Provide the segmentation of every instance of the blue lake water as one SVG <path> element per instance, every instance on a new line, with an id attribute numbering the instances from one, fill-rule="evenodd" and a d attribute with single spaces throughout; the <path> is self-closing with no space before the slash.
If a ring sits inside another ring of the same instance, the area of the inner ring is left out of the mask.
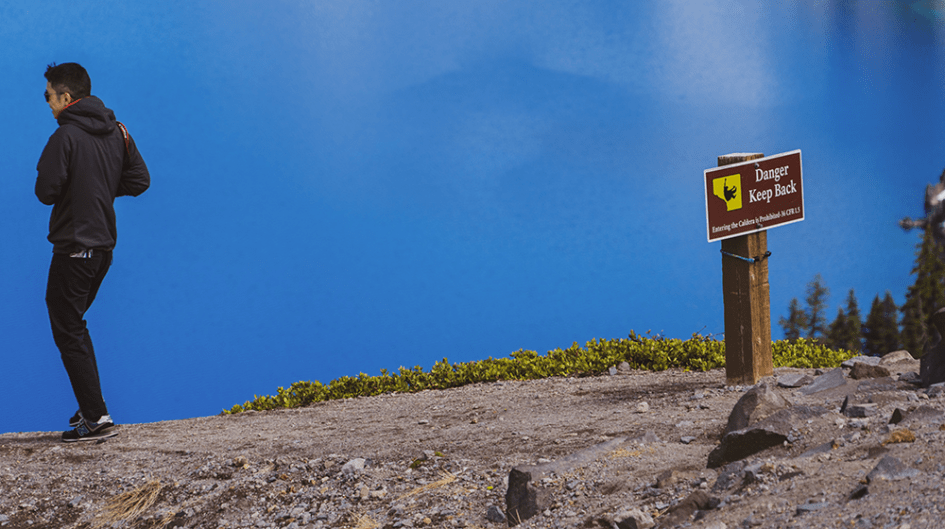
<path id="1" fill-rule="evenodd" d="M 336 2 L 302 3 L 207 2 L 199 6 L 127 6 L 86 13 L 66 24 L 25 8 L 0 8 L 4 23 L 0 41 L 13 63 L 2 84 L 10 106 L 0 171 L 0 207 L 7 219 L 1 242 L 14 252 L 2 268 L 5 381 L 0 396 L 17 405 L 0 412 L 0 432 L 62 429 L 76 406 L 49 331 L 43 298 L 50 246 L 44 239 L 49 210 L 32 195 L 36 159 L 55 124 L 41 98 L 45 63 L 77 60 L 89 68 L 95 93 L 127 124 L 151 168 L 153 188 L 139 198 L 117 200 L 120 237 L 112 271 L 87 318 L 95 342 L 106 399 L 116 421 L 140 422 L 208 415 L 299 380 L 321 380 L 400 367 L 505 356 L 521 347 L 540 351 L 650 330 L 672 337 L 723 333 L 720 243 L 707 243 L 703 175 L 720 154 L 803 151 L 806 221 L 769 231 L 772 321 L 776 321 L 817 272 L 831 289 L 831 316 L 853 287 L 865 315 L 874 296 L 888 290 L 902 303 L 919 235 L 898 229 L 898 218 L 921 215 L 925 187 L 945 170 L 945 8 L 941 2 L 687 2 L 584 3 Z"/>

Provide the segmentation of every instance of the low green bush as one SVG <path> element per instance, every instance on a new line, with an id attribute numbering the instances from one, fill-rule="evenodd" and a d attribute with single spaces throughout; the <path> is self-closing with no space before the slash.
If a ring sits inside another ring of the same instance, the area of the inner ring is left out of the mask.
<path id="1" fill-rule="evenodd" d="M 395 392 L 416 392 L 428 389 L 445 389 L 480 382 L 492 382 L 500 380 L 525 380 L 559 376 L 586 376 L 599 374 L 625 361 L 634 369 L 660 371 L 671 368 L 705 371 L 725 366 L 724 341 L 696 334 L 687 340 L 642 336 L 631 331 L 627 339 L 593 339 L 581 347 L 576 342 L 566 349 L 554 349 L 543 356 L 532 350 L 519 350 L 504 358 L 450 364 L 446 358 L 434 364 L 427 373 L 419 365 L 411 369 L 400 367 L 395 374 L 382 369 L 378 377 L 360 373 L 357 377 L 343 376 L 325 385 L 318 381 L 299 381 L 287 388 L 279 387 L 275 396 L 260 396 L 222 412 L 227 415 L 249 410 L 257 411 L 304 406 L 315 402 Z M 774 367 L 836 367 L 856 354 L 850 351 L 830 349 L 814 340 L 799 339 L 795 341 L 780 340 L 773 343 L 772 351 Z"/>

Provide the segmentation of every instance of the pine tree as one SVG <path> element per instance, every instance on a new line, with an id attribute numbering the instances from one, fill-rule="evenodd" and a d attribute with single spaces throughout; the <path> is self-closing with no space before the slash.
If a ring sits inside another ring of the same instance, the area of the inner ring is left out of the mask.
<path id="1" fill-rule="evenodd" d="M 846 326 L 845 331 L 842 335 L 842 343 L 844 348 L 853 351 L 859 351 L 863 348 L 862 339 L 862 321 L 854 289 L 851 288 L 848 294 L 846 302 Z"/>
<path id="2" fill-rule="evenodd" d="M 807 334 L 808 330 L 807 316 L 805 312 L 800 308 L 800 304 L 797 298 L 792 298 L 789 307 L 789 313 L 788 318 L 781 317 L 778 321 L 784 332 L 785 339 L 790 340 L 797 340 L 802 336 Z"/>
<path id="3" fill-rule="evenodd" d="M 833 349 L 847 349 L 843 344 L 845 340 L 844 334 L 848 326 L 848 319 L 842 308 L 839 308 L 835 320 L 830 324 L 826 338 L 826 345 Z"/>
<path id="4" fill-rule="evenodd" d="M 935 240 L 932 234 L 934 227 L 930 225 L 926 227 L 922 240 L 916 247 L 916 261 L 911 273 L 916 276 L 914 283 L 908 289 L 905 302 L 901 309 L 902 315 L 902 345 L 915 356 L 919 357 L 925 352 L 933 338 L 930 334 L 934 333 L 929 327 L 929 317 L 936 311 L 945 306 L 945 260 L 943 260 L 943 248 Z"/>
<path id="5" fill-rule="evenodd" d="M 838 313 L 836 318 L 830 326 L 827 336 L 827 345 L 832 348 L 837 349 L 843 349 L 853 351 L 860 351 L 862 347 L 861 335 L 862 329 L 861 318 L 854 290 L 851 289 L 848 294 L 845 309 L 838 309 Z"/>
<path id="6" fill-rule="evenodd" d="M 807 295 L 806 297 L 807 309 L 806 315 L 807 319 L 807 337 L 813 339 L 821 339 L 825 338 L 827 330 L 827 322 L 826 317 L 827 301 L 829 297 L 829 290 L 823 283 L 823 279 L 819 273 L 814 278 L 807 286 Z"/>
<path id="7" fill-rule="evenodd" d="M 891 295 L 887 290 L 885 297 L 881 301 L 878 295 L 874 298 L 871 309 L 863 326 L 864 345 L 863 350 L 866 355 L 881 356 L 899 349 L 899 332 L 897 320 L 897 307 Z"/>

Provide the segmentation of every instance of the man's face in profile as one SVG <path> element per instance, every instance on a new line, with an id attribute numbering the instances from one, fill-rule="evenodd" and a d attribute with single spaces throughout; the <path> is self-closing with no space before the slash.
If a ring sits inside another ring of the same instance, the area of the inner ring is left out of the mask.
<path id="1" fill-rule="evenodd" d="M 54 118 L 58 118 L 59 113 L 72 102 L 72 96 L 68 93 L 58 93 L 51 85 L 51 83 L 47 82 L 45 95 L 48 103 L 52 111 Z"/>

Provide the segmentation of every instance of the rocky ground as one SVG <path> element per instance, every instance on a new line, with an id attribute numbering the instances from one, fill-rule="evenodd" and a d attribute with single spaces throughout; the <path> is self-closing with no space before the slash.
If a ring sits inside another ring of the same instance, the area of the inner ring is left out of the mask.
<path id="1" fill-rule="evenodd" d="M 307 408 L 120 426 L 120 436 L 101 443 L 60 444 L 58 432 L 0 434 L 0 527 L 293 528 L 508 527 L 507 515 L 524 513 L 525 507 L 507 508 L 506 497 L 512 467 L 536 470 L 525 487 L 538 511 L 518 527 L 703 527 L 707 528 L 772 527 L 939 528 L 945 526 L 945 447 L 945 401 L 939 388 L 923 389 L 912 383 L 919 362 L 887 356 L 884 370 L 861 366 L 825 373 L 802 369 L 780 369 L 756 388 L 726 387 L 723 369 L 700 374 L 669 370 L 658 373 L 613 369 L 605 376 L 491 383 L 408 395 L 397 394 L 322 403 Z"/>

